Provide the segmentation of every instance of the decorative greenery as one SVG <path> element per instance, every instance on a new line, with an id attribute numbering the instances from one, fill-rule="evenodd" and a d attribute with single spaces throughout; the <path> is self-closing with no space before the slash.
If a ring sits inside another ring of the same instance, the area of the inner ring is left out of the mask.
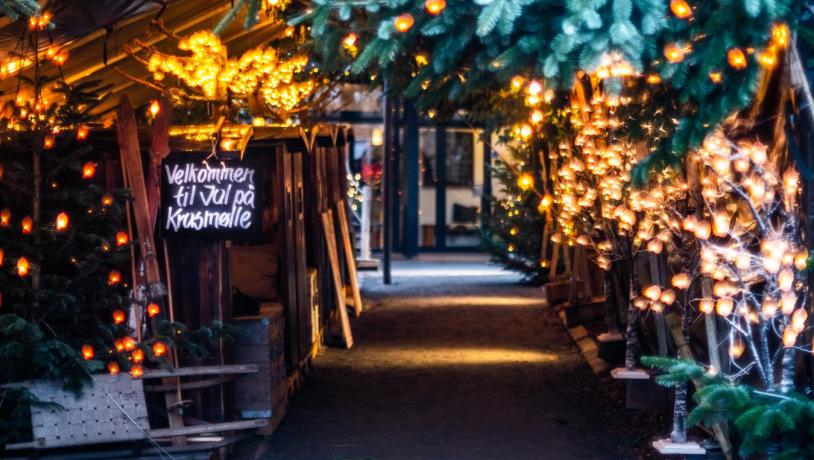
<path id="1" fill-rule="evenodd" d="M 539 183 L 539 168 L 533 167 L 536 163 L 533 158 L 534 151 L 529 143 L 517 144 L 508 144 L 511 158 L 498 160 L 491 169 L 492 177 L 499 180 L 503 188 L 497 195 L 492 197 L 491 214 L 483 229 L 483 245 L 493 260 L 508 269 L 521 273 L 526 281 L 542 285 L 547 279 L 550 269 L 548 265 L 547 254 L 543 254 L 543 243 L 547 208 L 542 210 L 540 206 L 542 197 L 533 187 L 521 187 L 518 181 L 518 174 Z"/>
<path id="2" fill-rule="evenodd" d="M 292 24 L 307 23 L 314 39 L 313 46 L 323 70 L 347 69 L 353 74 L 378 72 L 407 97 L 417 97 L 419 106 L 428 109 L 448 101 L 458 105 L 469 95 L 504 87 L 515 74 L 544 79 L 546 87 L 569 90 L 579 70 L 595 70 L 609 53 L 619 53 L 634 73 L 660 75 L 661 87 L 673 104 L 659 106 L 658 119 L 677 121 L 665 124 L 667 142 L 639 169 L 676 164 L 688 149 L 699 146 L 708 130 L 730 114 L 748 105 L 756 89 L 759 71 L 758 58 L 770 41 L 772 25 L 783 21 L 793 26 L 803 4 L 790 0 L 752 0 L 741 2 L 709 2 L 698 5 L 684 20 L 670 12 L 664 0 L 570 0 L 563 2 L 502 0 L 450 1 L 437 16 L 425 11 L 424 0 L 315 1 L 307 12 L 293 20 Z M 745 53 L 746 67 L 737 69 L 727 62 L 728 51 L 736 47 Z M 680 60 L 668 63 L 664 56 L 666 47 L 677 44 L 687 48 Z M 409 13 L 416 22 L 403 33 L 395 29 L 394 18 Z M 608 78 L 608 92 L 622 93 L 623 86 L 618 78 Z M 350 52 L 344 41 L 352 32 L 357 53 Z M 427 65 L 413 62 L 419 54 L 427 57 Z M 720 81 L 712 80 L 709 73 L 720 73 Z M 632 126 L 650 119 L 630 119 Z M 633 101 L 648 106 L 647 100 Z"/>
<path id="3" fill-rule="evenodd" d="M 781 393 L 760 391 L 749 385 L 734 383 L 717 374 L 713 374 L 694 361 L 651 356 L 641 358 L 643 363 L 651 367 L 662 369 L 666 372 L 656 378 L 657 383 L 672 388 L 683 382 L 693 381 L 697 388 L 693 398 L 697 405 L 690 414 L 687 424 L 711 427 L 717 423 L 726 423 L 733 427 L 737 435 L 739 457 L 750 458 L 754 455 L 766 455 L 771 459 L 790 459 L 803 458 L 814 454 L 814 401 L 796 392 Z"/>

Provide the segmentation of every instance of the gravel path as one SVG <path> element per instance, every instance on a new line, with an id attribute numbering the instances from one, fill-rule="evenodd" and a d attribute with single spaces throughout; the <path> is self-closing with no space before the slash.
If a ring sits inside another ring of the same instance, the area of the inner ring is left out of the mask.
<path id="1" fill-rule="evenodd" d="M 296 459 L 615 459 L 635 457 L 623 447 L 642 443 L 615 433 L 614 424 L 620 422 L 619 401 L 607 402 L 608 390 L 603 391 L 553 313 L 540 305 L 540 288 L 519 285 L 515 276 L 486 265 L 482 259 L 474 258 L 462 261 L 397 262 L 394 271 L 395 285 L 386 287 L 369 274 L 362 282 L 368 310 L 352 326 L 356 346 L 350 350 L 328 349 L 315 360 L 314 370 L 291 403 L 286 418 L 272 437 L 243 444 L 237 458 Z"/>

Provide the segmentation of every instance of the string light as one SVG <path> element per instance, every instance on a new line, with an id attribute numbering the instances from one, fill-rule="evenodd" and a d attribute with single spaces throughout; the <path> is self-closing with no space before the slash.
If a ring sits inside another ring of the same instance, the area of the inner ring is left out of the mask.
<path id="1" fill-rule="evenodd" d="M 670 63 L 679 63 L 685 59 L 686 55 L 690 53 L 692 49 L 690 45 L 686 43 L 680 42 L 675 43 L 669 43 L 665 45 L 663 53 L 666 60 Z"/>
<path id="2" fill-rule="evenodd" d="M 248 95 L 259 93 L 267 107 L 289 111 L 294 108 L 316 88 L 313 80 L 296 81 L 294 76 L 305 70 L 308 60 L 307 55 L 299 55 L 284 59 L 274 48 L 259 47 L 246 52 L 237 59 L 228 58 L 226 48 L 218 37 L 209 30 L 196 32 L 180 41 L 178 46 L 181 50 L 190 52 L 190 56 L 176 56 L 155 52 L 149 57 L 148 70 L 154 74 L 162 73 L 175 75 L 191 87 L 200 89 L 206 98 L 212 100 L 225 99 L 227 91 L 235 95 Z"/>
<path id="3" fill-rule="evenodd" d="M 109 272 L 108 277 L 108 285 L 112 286 L 115 285 L 119 284 L 121 281 L 121 275 L 119 271 L 113 270 Z"/>
<path id="4" fill-rule="evenodd" d="M 394 26 L 397 31 L 401 33 L 405 33 L 411 29 L 414 23 L 414 17 L 408 13 L 404 13 L 399 15 L 394 18 Z"/>
<path id="5" fill-rule="evenodd" d="M 124 323 L 126 319 L 126 314 L 124 311 L 119 309 L 120 310 L 115 310 L 112 315 L 113 321 L 114 324 L 119 325 Z"/>
<path id="6" fill-rule="evenodd" d="M 680 19 L 684 19 L 689 18 L 692 14 L 692 10 L 689 5 L 685 0 L 671 0 L 670 4 L 670 8 L 672 12 L 676 17 Z"/>
<path id="7" fill-rule="evenodd" d="M 115 237 L 116 239 L 116 245 L 119 246 L 123 246 L 129 244 L 129 235 L 127 232 L 123 231 L 118 231 Z"/>
<path id="8" fill-rule="evenodd" d="M 739 48 L 735 47 L 728 50 L 727 55 L 727 61 L 731 67 L 737 70 L 741 70 L 746 68 L 748 64 L 744 52 Z"/>
<path id="9" fill-rule="evenodd" d="M 93 178 L 96 172 L 96 163 L 94 162 L 87 162 L 83 165 L 82 170 L 82 175 L 83 179 L 89 179 Z"/>
<path id="10" fill-rule="evenodd" d="M 69 218 L 68 214 L 64 212 L 60 212 L 56 218 L 55 227 L 57 231 L 63 231 L 67 229 L 69 224 Z"/>
<path id="11" fill-rule="evenodd" d="M 84 344 L 81 348 L 81 352 L 83 357 L 85 360 L 89 360 L 93 359 L 95 354 L 92 346 L 88 344 Z"/>
<path id="12" fill-rule="evenodd" d="M 30 263 L 26 257 L 20 257 L 17 262 L 16 266 L 17 272 L 20 277 L 24 277 L 28 275 L 31 267 Z"/>
<path id="13" fill-rule="evenodd" d="M 425 8 L 428 13 L 432 15 L 437 15 L 441 13 L 446 7 L 446 0 L 425 0 Z"/>

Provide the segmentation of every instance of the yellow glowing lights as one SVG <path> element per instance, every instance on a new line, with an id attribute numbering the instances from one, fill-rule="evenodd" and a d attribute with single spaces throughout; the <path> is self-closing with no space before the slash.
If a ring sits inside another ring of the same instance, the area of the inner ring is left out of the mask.
<path id="1" fill-rule="evenodd" d="M 788 25 L 784 23 L 773 24 L 771 31 L 772 43 L 780 48 L 784 48 L 788 47 L 790 37 L 790 33 Z"/>
<path id="2" fill-rule="evenodd" d="M 401 33 L 404 33 L 410 30 L 414 24 L 415 21 L 413 16 L 409 13 L 403 13 L 403 14 L 396 16 L 393 21 L 394 26 L 397 31 Z"/>
<path id="3" fill-rule="evenodd" d="M 428 13 L 432 15 L 436 15 L 441 13 L 446 7 L 446 0 L 425 0 L 425 8 Z"/>
<path id="4" fill-rule="evenodd" d="M 64 212 L 60 212 L 56 218 L 55 227 L 57 231 L 63 231 L 67 229 L 69 224 L 69 218 L 68 214 Z"/>
<path id="5" fill-rule="evenodd" d="M 652 74 L 648 74 L 646 78 L 646 82 L 649 84 L 653 85 L 661 83 L 662 79 L 661 79 L 660 75 L 654 73 Z"/>
<path id="6" fill-rule="evenodd" d="M 735 47 L 728 50 L 727 55 L 727 61 L 731 67 L 737 70 L 742 70 L 746 68 L 748 64 L 744 51 L 739 48 Z"/>
<path id="7" fill-rule="evenodd" d="M 672 277 L 671 282 L 672 286 L 678 289 L 682 290 L 686 289 L 690 286 L 691 280 L 691 276 L 687 273 L 678 273 Z"/>
<path id="8" fill-rule="evenodd" d="M 150 114 L 154 117 L 157 116 L 160 111 L 160 104 L 158 100 L 152 100 L 150 104 L 148 110 Z"/>
<path id="9" fill-rule="evenodd" d="M 691 45 L 687 43 L 681 42 L 676 42 L 674 43 L 668 43 L 664 48 L 663 53 L 666 60 L 670 63 L 678 63 L 684 60 L 686 56 L 692 51 Z"/>
<path id="10" fill-rule="evenodd" d="M 534 187 L 535 180 L 532 174 L 528 173 L 521 173 L 517 179 L 517 186 L 523 191 L 527 191 Z"/>
<path id="11" fill-rule="evenodd" d="M 684 0 L 671 0 L 670 4 L 670 8 L 672 12 L 676 17 L 680 19 L 684 19 L 689 18 L 692 14 L 692 10 L 689 4 Z"/>
<path id="12" fill-rule="evenodd" d="M 17 272 L 20 277 L 24 277 L 28 275 L 31 267 L 30 263 L 26 257 L 20 257 L 17 262 L 16 266 Z"/>
<path id="13" fill-rule="evenodd" d="M 178 77 L 191 87 L 200 89 L 204 96 L 209 100 L 225 99 L 227 92 L 237 95 L 259 94 L 266 105 L 272 108 L 289 111 L 298 105 L 306 97 L 312 93 L 316 83 L 310 80 L 296 81 L 294 76 L 304 71 L 308 62 L 307 56 L 299 55 L 288 58 L 279 55 L 275 49 L 260 47 L 248 51 L 236 59 L 227 57 L 227 50 L 219 38 L 210 31 L 199 31 L 179 41 L 179 49 L 190 52 L 189 56 L 176 56 L 155 52 L 149 57 L 148 70 L 154 73 L 171 74 Z"/>

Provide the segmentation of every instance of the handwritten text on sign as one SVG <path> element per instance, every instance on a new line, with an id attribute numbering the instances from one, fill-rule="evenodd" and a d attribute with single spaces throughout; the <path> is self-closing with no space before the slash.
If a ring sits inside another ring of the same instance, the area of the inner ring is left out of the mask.
<path id="1" fill-rule="evenodd" d="M 258 183 L 260 178 L 256 166 L 242 162 L 222 165 L 218 164 L 208 165 L 200 161 L 166 161 L 162 166 L 163 179 L 162 200 L 164 204 L 163 217 L 163 229 L 171 233 L 220 236 L 224 239 L 248 235 L 255 232 L 260 224 L 259 220 L 262 189 Z"/>

